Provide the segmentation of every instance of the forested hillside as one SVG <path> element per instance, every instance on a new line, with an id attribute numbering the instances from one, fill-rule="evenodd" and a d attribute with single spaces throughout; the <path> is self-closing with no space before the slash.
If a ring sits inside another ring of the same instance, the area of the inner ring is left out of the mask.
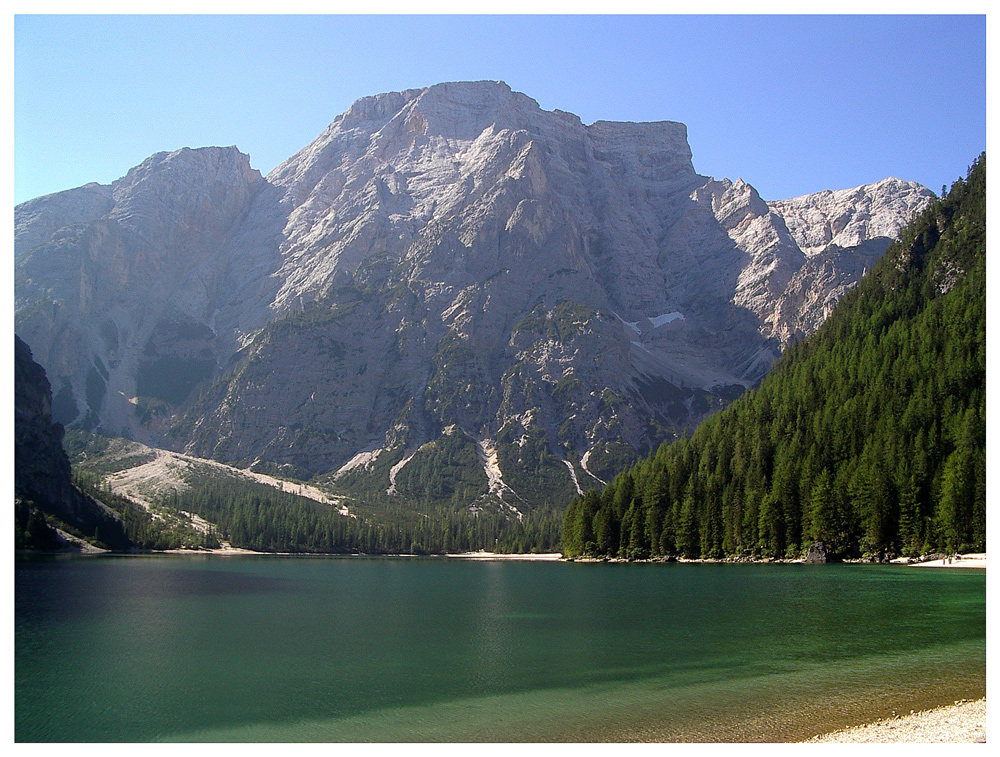
<path id="1" fill-rule="evenodd" d="M 417 512 L 400 509 L 396 511 L 379 510 L 376 518 L 364 507 L 355 507 L 356 517 L 345 517 L 332 508 L 293 494 L 262 485 L 231 480 L 194 480 L 189 490 L 178 495 L 175 503 L 180 509 L 198 514 L 217 525 L 220 535 L 234 546 L 264 552 L 398 554 L 433 554 L 461 552 L 485 549 L 501 552 L 558 551 L 559 545 L 559 521 L 556 512 L 544 512 L 531 519 L 508 518 L 499 513 L 481 513 L 472 517 L 447 508 L 429 507 Z"/>
<path id="2" fill-rule="evenodd" d="M 64 442 L 74 467 L 76 484 L 119 514 L 131 544 L 140 549 L 213 548 L 226 541 L 232 547 L 258 551 L 299 553 L 434 554 L 485 549 L 500 552 L 554 552 L 560 550 L 562 510 L 552 507 L 526 508 L 526 512 L 469 511 L 448 500 L 442 502 L 426 496 L 416 508 L 382 494 L 321 501 L 303 493 L 303 483 L 281 478 L 279 487 L 251 479 L 244 472 L 193 458 L 167 463 L 156 477 L 132 476 L 130 485 L 122 486 L 121 472 L 137 470 L 157 459 L 157 451 L 128 440 L 108 438 L 78 430 L 69 431 Z M 433 482 L 433 486 L 458 488 L 459 481 L 444 479 Z M 118 491 L 112 485 L 117 474 Z"/>
<path id="3" fill-rule="evenodd" d="M 563 554 L 632 558 L 667 557 L 796 557 L 819 541 L 830 556 L 883 558 L 933 551 L 983 549 L 986 543 L 985 434 L 986 359 L 985 314 L 986 157 L 984 153 L 948 193 L 914 219 L 875 267 L 840 303 L 818 333 L 789 349 L 760 386 L 699 426 L 690 437 L 661 447 L 654 456 L 619 474 L 602 492 L 591 491 L 571 502 L 564 521 Z"/>

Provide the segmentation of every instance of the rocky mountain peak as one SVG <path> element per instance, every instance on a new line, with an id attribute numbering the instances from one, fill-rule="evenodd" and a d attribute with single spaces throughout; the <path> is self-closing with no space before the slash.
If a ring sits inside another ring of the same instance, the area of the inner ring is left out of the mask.
<path id="1" fill-rule="evenodd" d="M 771 208 L 783 217 L 789 230 L 806 256 L 816 255 L 830 245 L 846 248 L 858 246 L 868 240 L 878 238 L 890 239 L 895 237 L 902 226 L 934 196 L 932 192 L 919 184 L 890 177 L 878 182 L 841 190 L 830 190 L 795 198 L 767 203 Z"/>
<path id="2" fill-rule="evenodd" d="M 523 94 L 513 92 L 506 83 L 499 81 L 465 81 L 440 83 L 429 87 L 384 93 L 360 98 L 351 105 L 346 112 L 335 119 L 328 129 L 338 128 L 342 130 L 360 128 L 375 131 L 405 109 L 418 110 L 428 115 L 443 115 L 448 113 L 466 123 L 494 115 L 502 120 L 508 118 L 510 112 L 527 107 L 538 109 L 537 103 Z"/>
<path id="3" fill-rule="evenodd" d="M 718 222 L 729 232 L 739 227 L 749 219 L 768 215 L 769 209 L 756 190 L 742 179 L 738 179 L 734 182 L 727 179 L 719 181 L 712 179 L 692 193 L 696 200 L 709 204 Z"/>
<path id="4" fill-rule="evenodd" d="M 424 90 L 412 103 L 411 110 L 420 114 L 427 123 L 427 136 L 440 136 L 448 139 L 473 140 L 485 129 L 493 125 L 497 130 L 527 128 L 542 112 L 536 101 L 520 93 L 516 93 L 504 82 L 478 81 L 474 82 L 454 82 L 435 85 Z"/>
<path id="5" fill-rule="evenodd" d="M 692 163 L 692 155 L 687 138 L 687 129 L 684 124 L 668 121 L 638 123 L 624 122 L 597 121 L 585 129 L 587 134 L 593 142 L 595 157 L 600 160 L 610 160 L 617 164 L 617 169 L 659 183 L 668 182 L 684 185 L 697 176 Z"/>
<path id="6" fill-rule="evenodd" d="M 140 228 L 149 223 L 166 222 L 171 217 L 184 216 L 189 224 L 201 226 L 220 218 L 224 224 L 242 210 L 263 180 L 259 172 L 250 167 L 249 158 L 235 147 L 209 147 L 196 149 L 184 148 L 171 152 L 156 153 L 113 184 L 112 190 L 115 206 L 107 217 L 125 227 Z"/>
<path id="7" fill-rule="evenodd" d="M 638 451 L 646 451 L 757 382 L 788 342 L 812 330 L 931 193 L 898 180 L 768 204 L 748 182 L 698 176 L 683 123 L 583 123 L 574 114 L 547 110 L 501 82 L 457 82 L 360 99 L 309 144 L 261 179 L 235 147 L 157 153 L 107 190 L 82 188 L 14 209 L 19 238 L 30 245 L 16 263 L 17 328 L 50 373 L 61 420 L 232 462 L 287 465 L 307 475 L 331 474 L 341 487 L 383 476 L 376 490 L 406 492 L 406 466 L 429 465 L 447 447 L 451 459 L 480 460 L 490 487 L 509 507 L 530 498 L 562 497 L 600 481 Z M 430 446 L 451 428 L 441 447 Z"/>

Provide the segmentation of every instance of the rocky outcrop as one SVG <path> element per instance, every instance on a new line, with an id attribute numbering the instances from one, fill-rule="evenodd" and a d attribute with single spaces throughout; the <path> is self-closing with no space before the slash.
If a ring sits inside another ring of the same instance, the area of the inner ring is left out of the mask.
<path id="1" fill-rule="evenodd" d="M 792 199 L 767 203 L 769 208 L 782 219 L 791 236 L 805 257 L 803 265 L 793 275 L 773 306 L 775 333 L 785 343 L 813 332 L 822 324 L 836 303 L 874 264 L 906 223 L 927 205 L 932 194 L 920 184 L 888 178 L 876 183 L 838 191 L 827 191 Z"/>
<path id="2" fill-rule="evenodd" d="M 62 427 L 51 423 L 51 391 L 43 369 L 32 358 L 30 348 L 15 335 L 15 402 L 15 494 L 47 502 L 64 502 L 70 499 L 72 489 L 70 463 L 61 445 L 63 433 Z"/>
<path id="3" fill-rule="evenodd" d="M 98 219 L 111 210 L 114 204 L 111 187 L 92 183 L 79 188 L 44 196 L 30 200 L 18 206 L 15 213 L 14 246 L 16 260 L 20 259 L 23 254 L 42 244 L 50 243 L 58 230 L 86 224 Z"/>
<path id="4" fill-rule="evenodd" d="M 81 535 L 91 537 L 108 547 L 125 548 L 128 544 L 118 517 L 106 507 L 79 492 L 73 485 L 70 463 L 62 447 L 63 427 L 52 422 L 50 387 L 44 371 L 32 358 L 31 351 L 23 341 L 15 336 L 14 386 L 15 505 L 20 534 L 18 540 L 23 546 L 53 548 L 60 546 L 60 541 L 45 523 L 40 513 L 55 517 L 57 523 L 71 527 Z"/>
<path id="5" fill-rule="evenodd" d="M 619 466 L 729 401 L 764 375 L 785 344 L 814 328 L 931 192 L 896 181 L 769 204 L 745 181 L 716 180 L 696 174 L 683 123 L 583 123 L 573 114 L 547 110 L 500 82 L 461 82 L 362 98 L 313 141 L 262 179 L 233 147 L 156 155 L 108 189 L 92 186 L 17 206 L 17 326 L 53 377 L 57 419 L 244 465 L 289 465 L 304 475 L 335 474 L 339 486 L 369 478 L 371 491 L 394 491 L 388 475 L 437 456 L 416 453 L 455 426 L 447 446 L 463 460 L 490 459 L 482 489 L 544 501 L 605 481 Z"/>
<path id="6" fill-rule="evenodd" d="M 825 544 L 820 541 L 810 543 L 805 556 L 804 561 L 808 563 L 824 563 L 828 561 L 828 553 Z"/>

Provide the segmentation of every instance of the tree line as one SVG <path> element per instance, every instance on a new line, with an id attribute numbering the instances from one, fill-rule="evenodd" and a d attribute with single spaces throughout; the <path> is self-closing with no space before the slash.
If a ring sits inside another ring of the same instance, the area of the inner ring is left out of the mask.
<path id="1" fill-rule="evenodd" d="M 75 462 L 74 481 L 79 489 L 118 513 L 115 522 L 126 536 L 116 548 L 148 550 L 217 548 L 223 539 L 235 547 L 268 552 L 353 554 L 438 554 L 484 550 L 508 553 L 559 551 L 563 510 L 555 506 L 532 507 L 522 503 L 518 512 L 484 496 L 468 472 L 472 463 L 486 490 L 486 478 L 475 457 L 474 446 L 463 436 L 446 434 L 418 454 L 398 474 L 395 482 L 406 498 L 386 495 L 383 481 L 376 476 L 363 479 L 347 499 L 352 516 L 341 515 L 337 507 L 238 476 L 189 469 L 183 485 L 152 497 L 156 501 L 142 505 L 112 491 L 105 479 L 108 474 L 152 459 L 148 449 L 75 429 L 67 433 L 63 443 Z M 17 523 L 19 542 L 38 541 L 39 525 L 29 519 L 28 509 L 20 508 Z M 199 515 L 214 526 L 206 531 L 194 526 L 188 513 Z M 388 455 L 382 466 L 387 471 L 395 458 Z"/>

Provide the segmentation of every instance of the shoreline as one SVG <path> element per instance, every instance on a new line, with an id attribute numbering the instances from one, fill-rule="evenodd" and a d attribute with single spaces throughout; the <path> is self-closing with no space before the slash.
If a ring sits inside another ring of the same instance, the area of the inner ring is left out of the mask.
<path id="1" fill-rule="evenodd" d="M 194 548 L 179 548 L 163 550 L 130 550 L 120 552 L 98 548 L 67 534 L 67 548 L 56 550 L 15 550 L 31 554 L 58 554 L 183 555 L 254 556 L 403 558 L 424 557 L 475 560 L 504 560 L 579 563 L 603 563 L 626 564 L 632 563 L 689 564 L 815 564 L 876 564 L 909 567 L 952 568 L 987 570 L 987 553 L 960 554 L 953 557 L 922 560 L 918 558 L 899 558 L 886 562 L 875 563 L 863 560 L 848 560 L 811 563 L 800 558 L 774 558 L 752 559 L 717 558 L 632 559 L 582 556 L 566 558 L 562 553 L 499 553 L 482 550 L 474 552 L 417 554 L 403 553 L 375 553 L 263 552 L 232 546 L 225 542 L 218 549 Z"/>
<path id="2" fill-rule="evenodd" d="M 442 556 L 449 558 L 479 560 L 514 560 L 537 561 L 563 561 L 563 557 L 561 553 L 513 553 L 509 554 L 480 551 L 479 552 L 459 553 L 447 553 Z"/>
<path id="3" fill-rule="evenodd" d="M 815 736 L 801 743 L 986 743 L 987 706 L 985 697 L 978 700 L 961 700 L 951 705 L 945 705 L 934 709 L 881 719 L 874 722 L 850 727 Z"/>
<path id="4" fill-rule="evenodd" d="M 951 557 L 921 562 L 908 563 L 909 566 L 917 567 L 972 568 L 985 570 L 987 567 L 987 553 L 970 553 L 972 554 L 958 555 Z"/>
<path id="5" fill-rule="evenodd" d="M 629 559 L 616 557 L 605 557 L 580 556 L 561 559 L 567 562 L 592 563 L 664 563 L 687 564 L 733 564 L 830 565 L 834 564 L 855 565 L 891 565 L 909 567 L 933 567 L 987 569 L 987 553 L 968 553 L 964 555 L 958 554 L 953 557 L 935 557 L 931 559 L 913 558 L 898 558 L 886 561 L 875 561 L 860 559 L 852 559 L 817 561 L 809 561 L 802 558 L 686 558 L 682 557 L 662 558 Z"/>
<path id="6" fill-rule="evenodd" d="M 109 550 L 95 547 L 77 539 L 80 544 L 74 548 L 53 550 L 16 549 L 14 554 L 35 555 L 87 555 L 152 556 L 162 555 L 181 556 L 241 556 L 306 557 L 367 558 L 450 558 L 472 560 L 508 560 L 556 562 L 565 560 L 561 553 L 496 553 L 483 551 L 462 553 L 430 553 L 426 554 L 406 553 L 274 552 L 265 552 L 242 548 L 227 546 L 217 549 L 195 548 L 178 548 L 162 550 L 141 549 L 122 551 Z"/>

